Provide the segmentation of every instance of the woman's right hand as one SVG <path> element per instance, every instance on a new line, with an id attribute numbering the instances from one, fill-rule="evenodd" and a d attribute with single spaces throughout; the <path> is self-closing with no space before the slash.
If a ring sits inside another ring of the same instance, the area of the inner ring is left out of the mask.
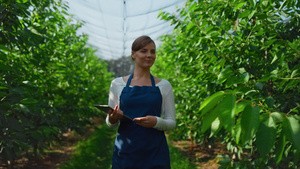
<path id="1" fill-rule="evenodd" d="M 119 120 L 123 117 L 123 113 L 122 110 L 120 110 L 118 105 L 115 105 L 117 106 L 113 109 L 109 111 L 109 120 L 111 124 L 114 124 L 118 122 L 118 120 Z"/>

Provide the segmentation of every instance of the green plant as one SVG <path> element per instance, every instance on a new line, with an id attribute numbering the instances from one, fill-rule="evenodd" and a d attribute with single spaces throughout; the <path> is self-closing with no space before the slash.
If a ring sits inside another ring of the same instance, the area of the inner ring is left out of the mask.
<path id="1" fill-rule="evenodd" d="M 95 56 L 94 51 L 87 44 L 87 35 L 77 35 L 77 31 L 82 24 L 80 23 L 72 24 L 72 19 L 66 12 L 67 6 L 60 1 L 47 0 L 43 1 L 31 0 L 15 0 L 7 1 L 1 0 L 0 9 L 0 83 L 0 161 L 8 161 L 12 165 L 15 158 L 21 156 L 31 148 L 34 153 L 28 155 L 37 157 L 53 140 L 60 140 L 61 134 L 70 129 L 79 132 L 83 131 L 85 125 L 91 123 L 91 117 L 99 116 L 94 108 L 92 104 L 106 102 L 108 93 L 109 84 L 112 78 L 112 74 L 107 72 L 107 64 Z"/>
<path id="2" fill-rule="evenodd" d="M 70 159 L 70 160 L 63 164 L 58 168 L 63 169 L 79 169 L 83 168 L 96 169 L 102 168 L 106 169 L 111 168 L 112 155 L 114 143 L 114 140 L 116 131 L 113 129 L 109 128 L 106 124 L 101 124 L 91 135 L 88 139 L 84 140 L 82 140 L 77 144 L 76 149 L 72 155 Z"/>
<path id="3" fill-rule="evenodd" d="M 222 167 L 244 167 L 248 168 L 265 167 L 288 167 L 295 168 L 299 166 L 300 144 L 299 110 L 300 106 L 299 86 L 300 82 L 299 76 L 300 58 L 299 44 L 300 28 L 299 1 L 294 0 L 288 1 L 268 0 L 256 1 L 252 0 L 246 1 L 226 1 L 222 0 L 212 1 L 195 1 L 189 0 L 184 8 L 178 10 L 176 14 L 161 12 L 160 17 L 165 20 L 170 21 L 175 27 L 172 35 L 163 36 L 162 45 L 158 52 L 158 59 L 153 71 L 170 81 L 173 86 L 175 95 L 178 127 L 172 137 L 180 139 L 188 137 L 195 141 L 205 143 L 217 137 L 226 143 L 228 149 L 232 151 L 232 161 L 222 163 Z M 168 69 L 161 73 L 162 69 Z"/>

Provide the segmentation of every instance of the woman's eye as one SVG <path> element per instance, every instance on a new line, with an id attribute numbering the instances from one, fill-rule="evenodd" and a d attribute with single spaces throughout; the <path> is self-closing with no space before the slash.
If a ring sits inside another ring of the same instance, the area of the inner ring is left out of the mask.
<path id="1" fill-rule="evenodd" d="M 151 51 L 147 50 L 140 50 L 141 53 L 145 53 L 150 52 L 151 54 L 155 54 L 157 52 L 154 50 L 149 50 Z"/>

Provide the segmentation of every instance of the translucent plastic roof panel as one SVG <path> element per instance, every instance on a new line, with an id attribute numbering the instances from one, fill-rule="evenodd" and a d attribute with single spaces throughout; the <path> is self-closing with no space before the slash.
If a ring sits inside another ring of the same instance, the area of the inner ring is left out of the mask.
<path id="1" fill-rule="evenodd" d="M 131 52 L 131 44 L 138 36 L 145 35 L 149 35 L 156 43 L 158 47 L 160 41 L 156 40 L 162 35 L 171 33 L 173 29 L 169 22 L 163 21 L 158 18 L 158 14 L 160 10 L 172 13 L 176 13 L 176 8 L 183 7 L 185 0 L 62 0 L 68 4 L 69 8 L 68 12 L 74 15 L 74 18 L 85 22 L 84 26 L 80 28 L 79 33 L 84 33 L 89 35 L 88 43 L 98 51 L 96 53 L 99 58 L 106 59 L 116 59 L 125 56 L 129 56 Z"/>

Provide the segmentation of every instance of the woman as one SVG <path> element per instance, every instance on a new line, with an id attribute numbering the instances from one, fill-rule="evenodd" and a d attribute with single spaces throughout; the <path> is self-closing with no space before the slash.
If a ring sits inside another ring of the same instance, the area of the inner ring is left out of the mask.
<path id="1" fill-rule="evenodd" d="M 174 129 L 176 125 L 175 116 L 175 112 L 174 97 L 171 84 L 166 80 L 151 76 L 150 69 L 156 58 L 156 49 L 154 41 L 149 36 L 141 36 L 134 41 L 132 45 L 132 58 L 135 62 L 135 69 L 133 74 L 127 76 L 114 79 L 111 83 L 109 98 L 109 107 L 116 107 L 109 114 L 106 119 L 107 126 L 114 127 L 119 126 L 114 148 L 112 164 L 113 169 L 170 169 L 170 162 L 168 146 L 164 133 L 165 131 Z M 133 119 L 132 121 L 123 119 L 123 114 L 128 116 Z"/>

